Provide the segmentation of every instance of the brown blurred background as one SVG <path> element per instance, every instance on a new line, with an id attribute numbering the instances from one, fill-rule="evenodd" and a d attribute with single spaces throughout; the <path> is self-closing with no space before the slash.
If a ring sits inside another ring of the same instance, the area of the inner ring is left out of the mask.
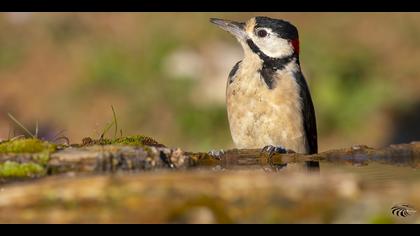
<path id="1" fill-rule="evenodd" d="M 420 14 L 414 13 L 191 13 L 0 13 L 0 139 L 6 139 L 13 124 L 7 116 L 8 111 L 33 130 L 38 119 L 42 137 L 49 139 L 62 129 L 73 143 L 79 143 L 85 136 L 98 137 L 106 125 L 112 121 L 111 104 L 116 108 L 119 126 L 126 135 L 141 134 L 148 135 L 169 146 L 180 147 L 193 151 L 232 147 L 224 103 L 225 85 L 227 76 L 231 68 L 242 56 L 241 48 L 233 37 L 210 24 L 207 19 L 214 17 L 244 21 L 252 16 L 263 15 L 290 20 L 300 29 L 301 63 L 311 89 L 317 114 L 320 150 L 363 144 L 379 147 L 393 143 L 420 140 Z"/>

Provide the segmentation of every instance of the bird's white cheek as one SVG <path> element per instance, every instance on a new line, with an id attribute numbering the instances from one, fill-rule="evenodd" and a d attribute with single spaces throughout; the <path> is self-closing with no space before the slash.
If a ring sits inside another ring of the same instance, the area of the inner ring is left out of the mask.
<path id="1" fill-rule="evenodd" d="M 293 47 L 290 42 L 284 39 L 277 38 L 279 39 L 277 39 L 260 40 L 257 44 L 257 45 L 263 53 L 270 57 L 277 58 L 293 55 Z"/>

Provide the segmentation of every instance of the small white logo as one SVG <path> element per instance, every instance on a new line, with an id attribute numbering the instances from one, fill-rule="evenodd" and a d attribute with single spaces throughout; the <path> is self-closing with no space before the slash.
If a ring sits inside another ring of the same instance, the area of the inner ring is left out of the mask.
<path id="1" fill-rule="evenodd" d="M 405 217 L 410 216 L 416 213 L 416 209 L 412 206 L 408 204 L 396 204 L 391 208 L 392 214 L 401 217 Z"/>

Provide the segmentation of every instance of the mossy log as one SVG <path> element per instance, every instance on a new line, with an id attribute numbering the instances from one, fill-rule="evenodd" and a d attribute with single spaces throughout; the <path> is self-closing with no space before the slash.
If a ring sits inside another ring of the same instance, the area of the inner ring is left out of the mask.
<path id="1" fill-rule="evenodd" d="M 140 147 L 118 146 L 96 146 L 79 149 L 68 149 L 52 154 L 49 163 L 49 167 L 52 171 L 56 171 L 60 172 L 60 167 L 66 170 L 83 171 L 90 171 L 103 172 L 121 170 L 139 170 L 168 169 L 186 169 L 204 167 L 220 167 L 229 169 L 251 167 L 257 166 L 266 167 L 274 166 L 289 163 L 302 163 L 308 161 L 320 161 L 338 164 L 361 165 L 366 165 L 373 162 L 383 164 L 405 166 L 416 168 L 420 168 L 420 142 L 414 142 L 409 144 L 392 145 L 382 149 L 376 149 L 365 146 L 355 146 L 348 148 L 332 150 L 313 155 L 304 155 L 295 153 L 281 154 L 276 154 L 271 157 L 257 149 L 235 149 L 227 150 L 218 158 L 213 157 L 207 153 L 202 153 L 186 152 L 179 149 L 172 149 L 164 147 L 156 147 L 152 146 Z"/>
<path id="2" fill-rule="evenodd" d="M 276 154 L 271 157 L 257 149 L 237 149 L 227 150 L 218 158 L 213 157 L 206 153 L 185 152 L 180 149 L 173 149 L 161 146 L 145 146 L 99 145 L 84 147 L 67 148 L 45 156 L 45 153 L 25 154 L 20 153 L 12 154 L 0 154 L 0 168 L 3 163 L 11 162 L 22 164 L 34 163 L 45 167 L 44 171 L 37 170 L 37 174 L 49 175 L 70 172 L 95 172 L 136 171 L 147 171 L 161 169 L 187 169 L 217 167 L 225 169 L 250 168 L 256 167 L 269 168 L 288 163 L 297 163 L 309 161 L 318 161 L 351 165 L 366 165 L 373 162 L 384 164 L 405 166 L 420 168 L 420 142 L 414 142 L 409 144 L 392 145 L 382 149 L 375 149 L 364 146 L 356 146 L 349 148 L 328 151 L 313 155 L 303 155 L 295 153 L 281 154 Z M 34 177 L 30 172 L 27 177 Z M 4 178 L 14 176 L 0 176 Z M 23 177 L 21 172 L 18 177 Z"/>

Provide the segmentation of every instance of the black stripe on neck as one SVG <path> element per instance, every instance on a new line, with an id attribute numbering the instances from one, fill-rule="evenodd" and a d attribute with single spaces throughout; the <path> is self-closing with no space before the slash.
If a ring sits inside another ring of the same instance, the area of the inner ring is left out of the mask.
<path id="1" fill-rule="evenodd" d="M 250 39 L 249 38 L 246 42 L 252 51 L 259 56 L 262 61 L 263 59 L 263 68 L 268 68 L 276 70 L 281 70 L 289 63 L 294 59 L 296 58 L 296 63 L 300 64 L 299 63 L 299 59 L 298 56 L 295 52 L 291 55 L 285 57 L 279 58 L 275 58 L 267 56 L 266 54 L 262 52 L 254 42 Z"/>
<path id="2" fill-rule="evenodd" d="M 275 80 L 274 75 L 277 70 L 281 70 L 285 68 L 286 65 L 293 61 L 293 59 L 297 59 L 295 61 L 299 66 L 299 59 L 297 54 L 293 53 L 292 55 L 280 58 L 276 58 L 270 57 L 263 53 L 255 44 L 250 38 L 246 41 L 248 45 L 253 52 L 258 55 L 263 62 L 262 68 L 259 71 L 264 81 L 270 90 L 275 88 Z"/>

